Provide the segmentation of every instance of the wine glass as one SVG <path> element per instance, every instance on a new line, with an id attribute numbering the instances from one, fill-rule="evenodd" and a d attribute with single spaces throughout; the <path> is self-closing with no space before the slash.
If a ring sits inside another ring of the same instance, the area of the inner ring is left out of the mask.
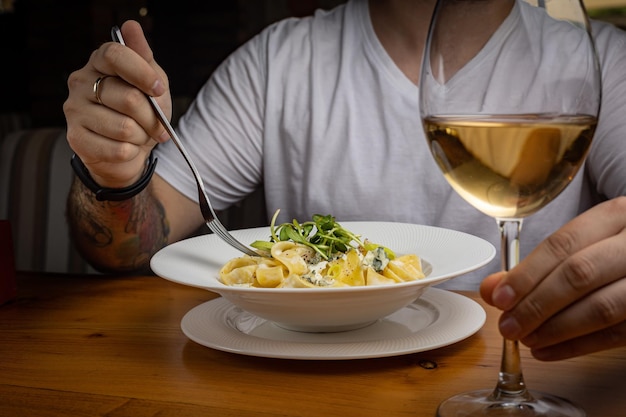
<path id="1" fill-rule="evenodd" d="M 589 149 L 597 122 L 601 95 L 600 71 L 585 9 L 580 0 L 438 0 L 432 19 L 423 58 L 419 87 L 421 117 L 430 149 L 439 167 L 454 190 L 477 209 L 494 218 L 500 231 L 502 266 L 506 271 L 519 262 L 519 241 L 523 218 L 537 212 L 562 192 L 578 171 Z M 469 416 L 543 416 L 584 417 L 585 412 L 569 401 L 549 394 L 527 390 L 523 379 L 517 340 L 504 340 L 501 367 L 495 389 L 485 389 L 461 394 L 445 400 L 438 408 L 438 417 Z"/>

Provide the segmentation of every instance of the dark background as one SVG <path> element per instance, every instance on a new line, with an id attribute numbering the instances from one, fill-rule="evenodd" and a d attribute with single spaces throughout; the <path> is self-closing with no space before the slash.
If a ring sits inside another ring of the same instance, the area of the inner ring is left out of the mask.
<path id="1" fill-rule="evenodd" d="M 84 65 L 92 52 L 102 43 L 110 40 L 110 28 L 115 24 L 119 25 L 128 19 L 135 19 L 142 23 L 157 60 L 169 75 L 173 98 L 192 98 L 219 63 L 243 42 L 270 23 L 283 17 L 307 15 L 317 8 L 329 8 L 341 1 L 323 0 L 169 0 L 0 0 L 0 113 L 19 113 L 27 116 L 32 127 L 65 126 L 62 105 L 67 96 L 67 79 L 70 73 Z"/>

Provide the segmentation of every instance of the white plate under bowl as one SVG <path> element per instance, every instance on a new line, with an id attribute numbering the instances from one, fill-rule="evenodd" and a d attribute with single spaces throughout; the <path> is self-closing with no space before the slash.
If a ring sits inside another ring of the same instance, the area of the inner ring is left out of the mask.
<path id="1" fill-rule="evenodd" d="M 394 356 L 430 350 L 450 345 L 471 336 L 483 326 L 486 316 L 484 309 L 476 302 L 462 295 L 435 288 L 428 288 L 421 297 L 402 309 L 366 327 L 344 332 L 322 333 L 311 333 L 286 330 L 269 321 L 257 317 L 240 309 L 221 297 L 202 304 L 189 311 L 182 320 L 181 327 L 187 337 L 198 344 L 218 350 L 252 356 L 307 360 L 334 360 L 357 359 Z"/>

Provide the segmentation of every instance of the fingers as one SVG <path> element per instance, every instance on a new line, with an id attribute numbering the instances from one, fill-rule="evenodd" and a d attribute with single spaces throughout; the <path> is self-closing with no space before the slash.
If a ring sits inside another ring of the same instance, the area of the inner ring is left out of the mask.
<path id="1" fill-rule="evenodd" d="M 86 155 L 91 158 L 95 154 L 97 159 L 92 159 L 84 163 L 88 168 L 90 174 L 97 184 L 103 187 L 116 188 L 122 188 L 137 182 L 146 168 L 146 161 L 151 150 L 151 145 L 136 146 L 126 142 L 115 141 L 105 137 L 97 135 L 85 128 L 79 131 L 68 130 L 68 140 L 72 145 L 78 155 Z"/>
<path id="2" fill-rule="evenodd" d="M 98 73 L 120 77 L 146 94 L 157 97 L 167 92 L 167 78 L 162 70 L 154 60 L 152 52 L 138 23 L 133 21 L 127 21 L 122 27 L 122 32 L 125 38 L 126 46 L 113 42 L 105 43 L 93 53 L 90 62 L 93 66 L 93 70 Z"/>
<path id="3" fill-rule="evenodd" d="M 493 298 L 497 307 L 503 289 L 511 288 L 514 295 L 507 298 L 514 298 L 522 294 L 526 295 L 516 304 L 501 316 L 500 329 L 504 336 L 517 339 L 524 337 L 554 315 L 574 303 L 584 303 L 587 296 L 597 289 L 618 281 L 626 275 L 626 234 L 614 229 L 605 223 L 605 231 L 609 237 L 576 252 L 567 258 L 541 281 L 531 288 L 524 288 L 524 282 L 517 286 L 513 281 L 516 274 L 511 274 L 505 278 L 506 284 L 500 284 L 494 292 Z"/>
<path id="4" fill-rule="evenodd" d="M 142 28 L 138 22 L 131 20 L 125 22 L 120 28 L 124 37 L 124 41 L 129 48 L 136 52 L 147 62 L 151 65 L 157 67 L 159 67 L 154 60 L 153 53 L 147 41 Z"/>
<path id="5" fill-rule="evenodd" d="M 550 360 L 578 355 L 618 346 L 626 345 L 626 279 L 622 279 L 611 285 L 602 288 L 592 293 L 580 302 L 558 313 L 543 324 L 536 330 L 521 340 L 525 344 L 541 359 Z"/>
<path id="6" fill-rule="evenodd" d="M 506 275 L 506 272 L 499 272 L 490 275 L 484 279 L 481 283 L 480 288 L 480 294 L 483 299 L 490 305 L 494 305 L 493 296 L 493 291 Z"/>
<path id="7" fill-rule="evenodd" d="M 131 20 L 122 26 L 122 30 L 129 39 L 126 46 L 113 42 L 106 43 L 92 53 L 88 63 L 81 69 L 71 74 L 68 80 L 69 91 L 68 108 L 83 112 L 91 111 L 94 107 L 84 107 L 88 102 L 100 104 L 132 118 L 142 126 L 148 135 L 158 141 L 166 139 L 165 130 L 158 122 L 148 101 L 142 94 L 154 95 L 168 118 L 171 113 L 171 100 L 169 94 L 166 75 L 154 60 L 152 53 L 139 24 Z M 98 95 L 95 94 L 95 84 L 97 79 L 101 79 L 97 86 Z M 137 51 L 130 48 L 137 47 Z"/>
<path id="8" fill-rule="evenodd" d="M 157 101 L 169 117 L 171 110 L 171 101 L 168 93 L 165 97 L 159 97 L 167 91 L 165 86 L 161 80 L 167 78 L 160 68 L 152 59 L 152 53 L 139 27 L 139 34 L 133 37 L 134 44 L 139 44 L 142 50 L 143 56 L 126 46 L 111 42 L 103 45 L 93 53 L 90 62 L 96 70 L 95 74 L 90 74 L 87 67 L 82 75 L 82 82 L 77 84 L 78 95 L 82 91 L 90 101 L 100 104 L 132 118 L 143 128 L 148 135 L 157 141 L 167 140 L 168 136 L 156 117 L 144 93 L 157 97 Z M 96 82 L 101 75 L 111 75 L 98 83 L 97 96 L 95 92 L 95 84 L 89 85 L 89 77 L 94 77 L 92 82 Z M 133 24 L 126 27 L 134 28 Z M 146 61 L 144 56 L 150 60 Z"/>
<path id="9" fill-rule="evenodd" d="M 626 343 L 623 331 L 626 315 L 626 197 L 620 197 L 594 207 L 570 222 L 541 244 L 512 271 L 488 276 L 481 286 L 481 294 L 486 301 L 504 311 L 500 321 L 500 331 L 505 338 L 518 339 L 531 348 L 536 356 L 547 359 L 566 357 L 603 349 Z"/>
<path id="10" fill-rule="evenodd" d="M 104 106 L 89 102 L 77 108 L 74 107 L 75 101 L 68 99 L 64 105 L 67 121 L 67 139 L 70 146 L 82 159 L 94 180 L 103 187 L 120 188 L 134 183 L 145 169 L 145 161 L 156 142 L 147 135 L 143 127 L 132 118 Z M 107 83 L 111 80 L 106 78 Z"/>
<path id="11" fill-rule="evenodd" d="M 121 27 L 127 46 L 112 42 L 106 43 L 93 52 L 87 64 L 82 68 L 72 73 L 68 79 L 69 94 L 64 106 L 67 123 L 67 135 L 70 146 L 81 158 L 94 178 L 100 185 L 109 187 L 130 185 L 144 171 L 146 158 L 156 142 L 168 140 L 168 136 L 158 120 L 145 94 L 155 95 L 167 116 L 171 113 L 171 104 L 166 75 L 154 60 L 153 55 L 138 22 L 127 22 Z"/>
<path id="12" fill-rule="evenodd" d="M 150 137 L 159 142 L 165 141 L 168 137 L 163 127 L 155 116 L 154 112 L 147 99 L 143 93 L 118 77 L 108 77 L 100 81 L 97 96 L 93 94 L 97 103 L 99 96 L 102 106 L 110 112 L 104 113 L 101 108 L 94 109 L 94 117 L 98 113 L 90 123 L 94 132 L 114 139 L 139 145 L 145 143 Z"/>
<path id="13" fill-rule="evenodd" d="M 613 348 L 621 347 L 626 345 L 626 322 L 622 322 L 617 325 L 564 342 L 542 348 L 531 348 L 531 353 L 536 359 L 546 361 L 553 361 L 566 359 L 593 353 Z"/>
<path id="14" fill-rule="evenodd" d="M 625 248 L 618 243 L 624 241 L 624 229 L 626 225 L 626 198 L 621 197 L 597 206 L 571 221 L 545 240 L 513 270 L 506 275 L 494 290 L 492 297 L 496 307 L 506 310 L 510 310 L 523 302 L 528 307 L 530 302 L 538 307 L 546 305 L 546 301 L 535 298 L 539 293 L 553 292 L 549 304 L 564 298 L 564 290 L 570 296 L 581 296 L 615 278 L 615 274 L 624 266 L 614 257 L 624 255 Z M 541 291 L 537 291 L 537 286 L 542 286 Z M 533 294 L 531 298 L 526 297 Z"/>
<path id="15" fill-rule="evenodd" d="M 87 72 L 81 70 L 72 74 L 69 79 L 70 93 L 64 105 L 64 110 L 68 124 L 68 131 L 85 129 L 100 136 L 119 141 L 138 145 L 142 145 L 149 141 L 153 134 L 161 134 L 160 126 L 145 96 L 138 90 L 116 77 L 107 77 L 99 82 L 99 96 L 102 104 L 98 103 L 94 91 L 94 87 L 86 77 Z M 74 146 L 79 144 L 70 141 L 70 145 L 77 152 L 81 151 Z M 86 157 L 82 160 L 88 164 L 90 158 Z"/>

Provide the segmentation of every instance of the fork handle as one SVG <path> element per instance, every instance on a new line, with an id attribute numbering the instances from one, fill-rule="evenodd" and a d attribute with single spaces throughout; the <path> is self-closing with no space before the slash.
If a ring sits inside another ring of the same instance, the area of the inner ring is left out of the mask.
<path id="1" fill-rule="evenodd" d="M 148 99 L 160 122 L 182 155 L 189 167 L 192 171 L 200 192 L 204 194 L 204 185 L 200 174 L 179 137 L 173 128 L 168 119 L 157 102 L 155 98 L 147 94 L 144 94 Z M 121 32 L 118 26 L 113 26 L 111 30 L 111 36 L 114 41 L 122 45 L 126 45 Z M 205 196 L 206 203 L 209 209 L 205 215 L 205 220 L 209 221 L 216 217 L 216 215 L 207 197 Z"/>

